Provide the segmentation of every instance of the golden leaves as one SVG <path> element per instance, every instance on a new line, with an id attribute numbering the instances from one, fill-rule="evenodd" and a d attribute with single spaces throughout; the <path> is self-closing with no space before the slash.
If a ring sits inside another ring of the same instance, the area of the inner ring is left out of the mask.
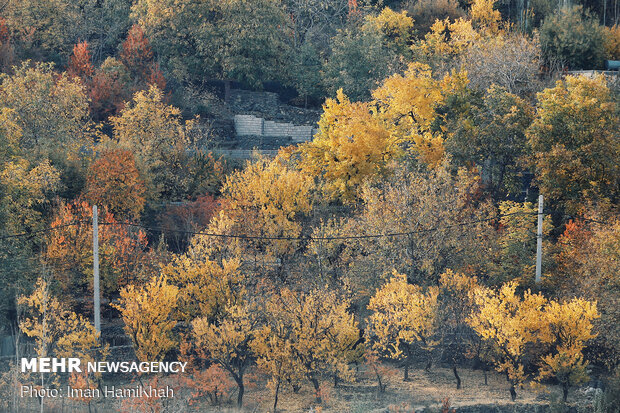
<path id="1" fill-rule="evenodd" d="M 172 335 L 172 330 L 176 323 L 173 316 L 177 302 L 179 291 L 177 287 L 169 284 L 164 276 L 152 278 L 150 282 L 141 287 L 131 285 L 122 289 L 120 293 L 121 297 L 119 304 L 110 304 L 120 312 L 125 325 L 125 331 L 132 339 L 137 358 L 143 361 L 151 361 L 162 360 L 166 354 L 170 350 L 177 344 Z"/>
<path id="2" fill-rule="evenodd" d="M 388 354 L 390 358 L 400 358 L 407 355 L 410 350 L 408 347 L 416 342 L 421 342 L 422 346 L 428 350 L 432 349 L 438 343 L 432 339 L 439 327 L 437 314 L 438 304 L 437 300 L 439 291 L 437 287 L 431 287 L 424 291 L 421 287 L 408 283 L 406 276 L 393 271 L 393 277 L 371 298 L 368 308 L 373 311 L 368 321 L 368 332 L 369 338 L 373 339 L 373 348 Z"/>

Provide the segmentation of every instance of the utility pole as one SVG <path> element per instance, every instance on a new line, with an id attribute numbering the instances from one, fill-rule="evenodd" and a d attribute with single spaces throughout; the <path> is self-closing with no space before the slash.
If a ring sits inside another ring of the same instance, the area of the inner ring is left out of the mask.
<path id="1" fill-rule="evenodd" d="M 100 319 L 100 288 L 99 265 L 99 250 L 98 227 L 98 216 L 97 207 L 95 204 L 93 207 L 93 268 L 94 284 L 93 288 L 94 292 L 94 321 L 96 330 L 99 334 L 101 332 Z"/>
<path id="2" fill-rule="evenodd" d="M 538 201 L 538 214 L 537 237 L 537 244 L 536 265 L 536 269 L 535 282 L 538 283 L 541 281 L 542 253 L 542 237 L 543 215 L 543 195 L 540 193 Z"/>

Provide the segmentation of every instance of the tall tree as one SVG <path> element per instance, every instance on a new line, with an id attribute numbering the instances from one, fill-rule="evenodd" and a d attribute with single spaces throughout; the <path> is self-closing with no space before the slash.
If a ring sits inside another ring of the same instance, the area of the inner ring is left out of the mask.
<path id="1" fill-rule="evenodd" d="M 527 133 L 529 147 L 532 153 L 529 163 L 536 173 L 536 182 L 544 195 L 571 214 L 583 212 L 585 198 L 594 201 L 608 199 L 616 203 L 620 194 L 620 167 L 617 161 L 620 151 L 620 118 L 616 115 L 617 108 L 604 76 L 600 75 L 593 78 L 582 76 L 568 76 L 563 80 L 557 81 L 555 87 L 546 89 L 538 94 L 537 114 Z"/>
<path id="2" fill-rule="evenodd" d="M 368 325 L 365 332 L 372 343 L 373 348 L 390 358 L 404 360 L 404 382 L 409 380 L 409 370 L 416 344 L 429 353 L 426 369 L 430 370 L 432 359 L 430 353 L 434 347 L 438 344 L 437 335 L 439 329 L 438 296 L 438 287 L 432 287 L 425 291 L 418 286 L 408 283 L 406 276 L 394 271 L 393 277 L 371 298 L 368 307 L 373 312 L 368 321 Z"/>

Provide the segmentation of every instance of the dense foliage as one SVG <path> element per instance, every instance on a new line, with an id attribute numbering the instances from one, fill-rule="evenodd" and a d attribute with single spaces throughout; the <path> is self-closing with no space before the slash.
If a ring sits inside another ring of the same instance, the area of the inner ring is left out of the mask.
<path id="1" fill-rule="evenodd" d="M 559 9 L 555 1 L 496 1 L 214 0 L 8 0 L 0 10 L 0 333 L 30 341 L 39 356 L 107 357 L 106 328 L 120 324 L 140 361 L 187 360 L 191 373 L 182 380 L 193 396 L 216 403 L 234 393 L 241 407 L 254 368 L 268 378 L 273 412 L 286 391 L 310 385 L 316 405 L 326 403 L 326 382 L 354 381 L 357 367 L 365 361 L 385 392 L 381 366 L 399 362 L 407 381 L 415 363 L 449 365 L 461 389 L 460 368 L 471 360 L 506 375 L 513 401 L 526 382 L 560 385 L 566 402 L 570 389 L 587 381 L 591 364 L 606 378 L 620 365 L 620 111 L 617 80 L 605 74 L 563 73 L 567 70 L 602 68 L 604 58 L 618 58 L 620 29 L 611 22 L 611 1 Z M 207 143 L 226 140 L 212 124 L 229 122 L 235 106 L 229 100 L 231 82 L 243 88 L 293 90 L 293 102 L 304 106 L 323 104 L 314 139 L 280 149 L 273 157 L 256 155 L 240 166 L 217 156 Z M 93 204 L 99 207 L 99 248 L 104 332 L 100 335 L 88 320 L 93 314 Z M 538 194 L 544 195 L 542 281 L 534 283 Z M 101 376 L 71 377 L 72 382 L 91 388 L 101 383 Z M 5 397 L 0 410 L 18 409 L 19 398 Z M 44 386 L 35 376 L 22 379 Z"/>

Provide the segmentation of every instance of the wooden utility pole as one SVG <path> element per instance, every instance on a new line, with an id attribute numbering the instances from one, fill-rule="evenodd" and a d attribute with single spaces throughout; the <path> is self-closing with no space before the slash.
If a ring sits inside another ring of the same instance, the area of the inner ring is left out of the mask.
<path id="1" fill-rule="evenodd" d="M 540 193 L 538 201 L 538 213 L 537 236 L 537 244 L 536 265 L 536 269 L 535 282 L 538 283 L 541 281 L 542 253 L 542 237 L 543 215 L 543 195 Z"/>
<path id="2" fill-rule="evenodd" d="M 94 322 L 96 330 L 99 334 L 101 332 L 100 319 L 100 288 L 99 265 L 99 250 L 98 227 L 98 216 L 97 207 L 95 204 L 93 207 L 93 269 L 94 283 L 93 287 L 94 293 Z"/>

